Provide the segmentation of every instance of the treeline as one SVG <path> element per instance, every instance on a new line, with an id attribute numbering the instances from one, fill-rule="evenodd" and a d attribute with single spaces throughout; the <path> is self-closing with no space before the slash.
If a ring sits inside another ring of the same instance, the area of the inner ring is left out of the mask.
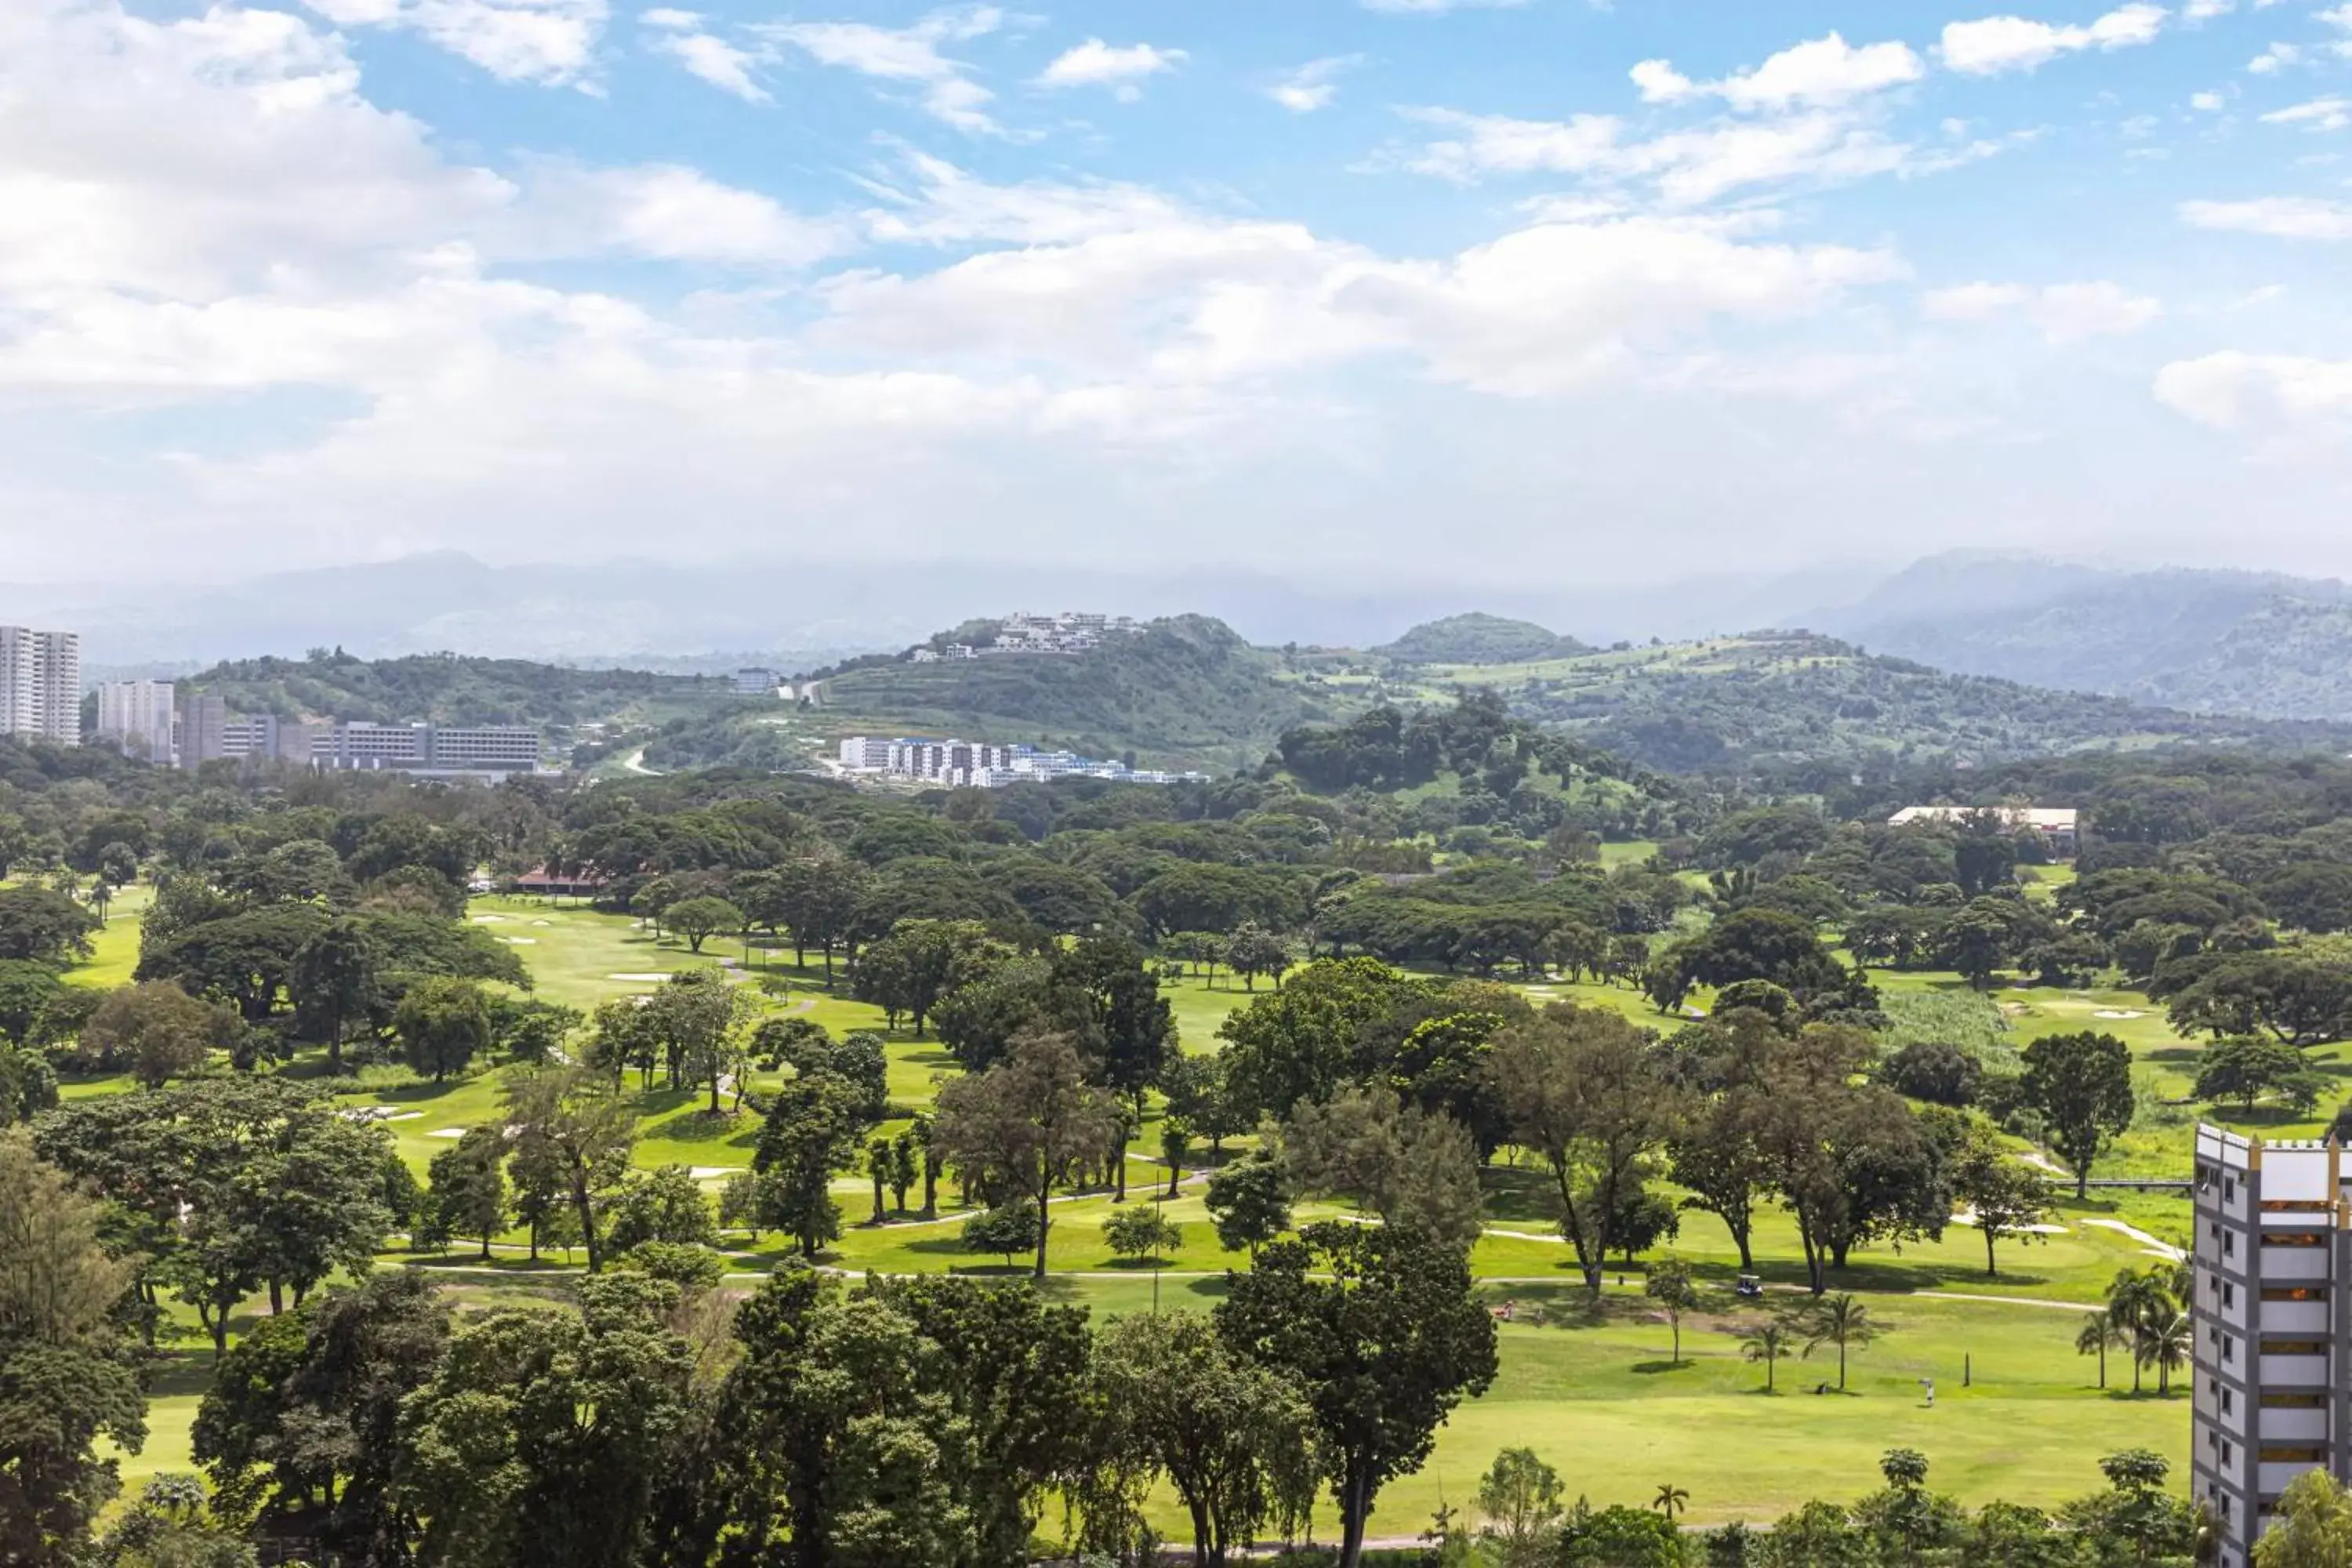
<path id="1" fill-rule="evenodd" d="M 1495 827 L 1534 840 L 1564 827 L 1613 839 L 1665 837 L 1694 829 L 1712 814 L 1707 796 L 1569 736 L 1514 718 L 1502 698 L 1489 689 L 1461 692 L 1451 707 L 1410 710 L 1380 705 L 1345 725 L 1301 726 L 1284 731 L 1259 776 L 1286 772 L 1320 791 L 1390 793 L 1415 790 L 1450 778 L 1453 790 L 1424 794 L 1413 802 L 1403 824 L 1408 832 L 1438 835 L 1461 828 Z"/>
<path id="2" fill-rule="evenodd" d="M 1062 1503 L 1062 1547 L 1139 1563 L 1153 1545 L 1143 1505 L 1164 1480 L 1192 1513 L 1202 1561 L 1217 1563 L 1266 1531 L 1299 1540 L 1323 1496 L 1337 1496 L 1343 1560 L 1353 1562 L 1381 1486 L 1421 1464 L 1448 1412 L 1495 1377 L 1496 1332 L 1459 1249 L 1404 1228 L 1320 1224 L 1264 1247 L 1211 1315 L 1089 1320 L 1028 1289 L 941 1276 L 843 1282 L 793 1259 L 741 1300 L 720 1291 L 720 1260 L 706 1249 L 648 1238 L 548 1302 L 466 1312 L 423 1273 L 369 1274 L 384 1208 L 365 1188 L 382 1137 L 289 1092 L 247 1130 L 299 1125 L 286 1150 L 268 1135 L 231 1146 L 236 1108 L 210 1084 L 101 1130 L 82 1107 L 0 1140 L 1 1246 L 12 1310 L 0 1320 L 0 1362 L 16 1416 L 0 1440 L 11 1483 L 0 1536 L 21 1563 L 253 1563 L 255 1532 L 342 1565 L 541 1562 L 615 1568 L 737 1563 L 1003 1564 L 1034 1561 L 1051 1503 Z M 269 1215 L 236 1219 L 238 1188 L 281 1178 L 287 1236 L 306 1236 L 303 1177 L 324 1158 L 347 1171 L 340 1248 L 273 1257 L 296 1295 L 223 1354 L 193 1434 L 211 1489 L 153 1492 L 93 1546 L 93 1525 L 117 1487 L 98 1439 L 134 1453 L 143 1441 L 149 1289 L 167 1280 L 224 1314 L 239 1281 L 213 1273 Z M 598 1161 L 580 1138 L 598 1115 L 559 1074 L 516 1086 L 512 1136 L 576 1171 Z M 165 1178 L 102 1204 L 68 1182 L 67 1171 Z M 154 1237 L 172 1203 L 190 1205 L 158 1260 L 123 1237 L 123 1216 Z M 335 1265 L 357 1283 L 308 1292 Z M 312 1147 L 338 1125 L 354 1149 Z"/>
<path id="3" fill-rule="evenodd" d="M 2164 1007 L 2177 1032 L 2216 1042 L 2199 1071 L 2200 1098 L 2238 1100 L 2248 1108 L 2265 1097 L 2303 1116 L 2326 1087 L 2296 1053 L 2352 1034 L 2352 837 L 2341 813 L 2352 797 L 2352 769 L 2315 759 L 2258 767 L 2221 759 L 2177 773 L 2178 759 L 2133 773 L 2108 764 L 2053 784 L 2036 769 L 1989 785 L 1981 799 L 2004 787 L 2078 788 L 2081 794 L 2042 794 L 2042 801 L 2081 801 L 2084 841 L 2074 876 L 2047 899 L 2030 898 L 2023 879 L 2049 853 L 2038 833 L 2011 827 L 1997 805 L 1951 823 L 1838 823 L 1808 805 L 1737 811 L 1667 854 L 1708 868 L 1718 905 L 1731 915 L 1685 950 L 1701 953 L 1736 921 L 1772 916 L 1789 927 L 1835 932 L 1857 966 L 1951 971 L 1981 986 L 2012 976 L 2058 987 L 2120 980 Z"/>

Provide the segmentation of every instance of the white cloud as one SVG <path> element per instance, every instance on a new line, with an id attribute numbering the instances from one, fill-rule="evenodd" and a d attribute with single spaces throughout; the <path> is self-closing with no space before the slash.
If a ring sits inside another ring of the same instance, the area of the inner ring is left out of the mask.
<path id="1" fill-rule="evenodd" d="M 595 49 L 609 16 L 605 0 L 306 0 L 311 7 L 341 26 L 383 26 L 414 31 L 503 80 L 580 87 L 593 83 Z"/>
<path id="2" fill-rule="evenodd" d="M 843 222 L 804 219 L 764 195 L 721 184 L 696 170 L 677 165 L 646 165 L 604 170 L 550 164 L 533 173 L 512 223 L 502 232 L 506 246 L 529 253 L 565 257 L 605 249 L 656 259 L 746 266 L 800 267 L 847 249 L 855 237 Z"/>
<path id="3" fill-rule="evenodd" d="M 1702 96 L 1717 96 L 1739 110 L 1785 110 L 1796 105 L 1832 106 L 1920 79 L 1926 66 L 1907 44 L 1890 42 L 1854 47 L 1834 31 L 1822 38 L 1803 43 L 1769 57 L 1762 65 L 1714 82 L 1694 82 L 1675 70 L 1667 60 L 1639 62 L 1630 73 L 1646 102 L 1672 102 Z"/>
<path id="4" fill-rule="evenodd" d="M 2303 126 L 2315 132 L 2335 132 L 2352 125 L 2352 100 L 2334 95 L 2262 115 L 2262 120 L 2266 123 Z"/>
<path id="5" fill-rule="evenodd" d="M 1645 355 L 1675 351 L 1715 320 L 1780 321 L 1822 310 L 1854 289 L 1900 279 L 1907 269 L 1888 252 L 1741 243 L 1712 225 L 1632 217 L 1617 222 L 1537 225 L 1450 259 L 1374 271 L 1349 285 L 1342 302 L 1383 321 L 1426 357 L 1436 378 L 1493 394 L 1518 396 L 1561 393 L 1622 376 Z"/>
<path id="6" fill-rule="evenodd" d="M 1364 9 L 1377 12 L 1392 14 L 1439 15 L 1463 8 L 1514 8 L 1526 4 L 1526 0 L 1359 0 Z"/>
<path id="7" fill-rule="evenodd" d="M 2182 203 L 2179 210 L 2181 219 L 2195 227 L 2284 238 L 2329 241 L 2352 240 L 2352 205 L 2307 197 L 2268 197 L 2243 201 L 2192 201 Z"/>
<path id="8" fill-rule="evenodd" d="M 2137 333 L 2163 314 L 2160 300 L 2135 293 L 2109 280 L 2053 285 L 2037 289 L 2020 285 L 1980 282 L 1930 291 L 1922 300 L 1922 312 L 1931 320 L 1980 324 L 2011 318 L 2024 320 L 2053 344 L 2065 344 L 2095 337 Z"/>
<path id="9" fill-rule="evenodd" d="M 1407 167 L 1456 181 L 1473 181 L 1486 175 L 1554 172 L 1603 180 L 1652 182 L 1664 203 L 1675 207 L 1697 206 L 1753 187 L 1793 184 L 1830 184 L 1930 165 L 1915 150 L 1843 113 L 1819 110 L 1754 121 L 1730 121 L 1664 134 L 1646 141 L 1625 139 L 1623 122 L 1611 116 L 1580 115 L 1565 122 L 1532 121 L 1434 109 L 1408 110 L 1409 117 L 1443 133 L 1409 155 Z"/>
<path id="10" fill-rule="evenodd" d="M 1618 152 L 1623 123 L 1614 116 L 1580 114 L 1565 122 L 1525 121 L 1504 116 L 1471 114 L 1454 110 L 1432 108 L 1406 110 L 1408 118 L 1448 133 L 1420 150 L 1409 163 L 1416 171 L 1466 182 L 1486 174 L 1585 173 L 1604 169 Z"/>
<path id="11" fill-rule="evenodd" d="M 752 30 L 768 40 L 805 53 L 821 64 L 850 70 L 873 79 L 920 87 L 924 111 L 967 134 L 993 133 L 1001 129 L 987 109 L 994 95 L 969 77 L 967 66 L 940 53 L 940 45 L 971 40 L 996 31 L 1005 23 L 1004 12 L 994 6 L 976 5 L 935 12 L 909 27 L 895 29 L 857 22 L 783 23 L 764 25 Z"/>
<path id="12" fill-rule="evenodd" d="M 378 110 L 357 96 L 359 74 L 339 38 L 287 12 L 222 10 L 166 23 L 149 22 L 105 4 L 58 4 L 0 13 L 0 320 L 79 290 L 122 289 L 170 300 L 213 300 L 280 278 L 331 287 L 408 270 L 415 256 L 499 214 L 517 192 L 489 171 L 445 164 L 417 121 Z"/>
<path id="13" fill-rule="evenodd" d="M 1268 97 L 1284 108 L 1297 113 L 1310 113 L 1329 106 L 1335 100 L 1338 91 L 1337 78 L 1364 63 L 1360 54 L 1323 58 L 1302 65 L 1266 89 Z"/>
<path id="14" fill-rule="evenodd" d="M 2263 53 L 2250 60 L 2246 68 L 2251 73 L 2260 75 L 2273 75 L 2291 66 L 2300 63 L 2304 58 L 2301 47 L 2289 43 L 2273 42 Z"/>
<path id="15" fill-rule="evenodd" d="M 771 96 L 752 74 L 764 57 L 696 28 L 698 19 L 690 13 L 670 11 L 647 13 L 645 18 L 649 24 L 667 29 L 654 36 L 648 47 L 677 60 L 690 74 L 720 89 L 757 105 L 772 101 Z M 654 22 L 656 16 L 681 18 L 676 21 Z"/>
<path id="16" fill-rule="evenodd" d="M 1008 184 L 982 181 L 940 159 L 910 151 L 905 158 L 910 180 L 869 180 L 866 189 L 884 205 L 864 216 L 867 230 L 878 242 L 960 246 L 986 241 L 1023 246 L 1066 245 L 1105 235 L 1177 226 L 1192 218 L 1185 206 L 1145 187 L 1105 181 L 1077 185 L 1044 181 Z"/>
<path id="17" fill-rule="evenodd" d="M 2200 112 L 2220 112 L 2225 106 L 2226 100 L 2222 93 L 2216 91 L 2200 91 L 2191 95 L 2189 101 L 2191 108 Z"/>
<path id="18" fill-rule="evenodd" d="M 2222 430 L 2288 429 L 2340 425 L 2352 415 L 2352 362 L 2227 351 L 2165 365 L 2157 378 L 2154 394 L 2162 404 L 2197 423 Z"/>
<path id="19" fill-rule="evenodd" d="M 1937 50 L 1948 68 L 1967 74 L 1988 75 L 2014 70 L 2031 71 L 2061 56 L 2093 49 L 2109 50 L 2153 43 L 2168 15 L 2163 6 L 2137 1 L 2108 12 L 2086 26 L 2058 26 L 2012 16 L 2000 16 L 1970 22 L 1947 24 Z"/>
<path id="20" fill-rule="evenodd" d="M 1136 83 L 1181 66 L 1190 56 L 1182 49 L 1162 48 L 1148 44 L 1112 47 L 1100 38 L 1089 38 L 1055 58 L 1036 79 L 1036 85 L 1051 89 L 1097 86 L 1109 88 L 1122 101 L 1133 101 L 1140 93 Z"/>

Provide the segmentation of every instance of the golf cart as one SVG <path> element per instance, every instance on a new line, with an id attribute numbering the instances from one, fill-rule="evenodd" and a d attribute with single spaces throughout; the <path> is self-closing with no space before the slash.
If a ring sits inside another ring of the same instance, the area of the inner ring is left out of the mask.
<path id="1" fill-rule="evenodd" d="M 1736 1294 L 1740 1299 L 1761 1299 L 1764 1293 L 1760 1278 L 1753 1274 L 1742 1274 L 1738 1277 L 1735 1289 Z"/>

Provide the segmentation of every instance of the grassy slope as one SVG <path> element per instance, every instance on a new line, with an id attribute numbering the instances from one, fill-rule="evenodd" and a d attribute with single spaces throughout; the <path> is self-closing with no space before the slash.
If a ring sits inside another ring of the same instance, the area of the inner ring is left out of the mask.
<path id="1" fill-rule="evenodd" d="M 1936 1460 L 1937 1483 L 1966 1498 L 2052 1501 L 2092 1489 L 2097 1455 L 2137 1444 L 2185 1458 L 2186 1403 L 2096 1394 L 2092 1363 L 2071 1354 L 2074 1318 L 2055 1305 L 2092 1301 L 2117 1268 L 2147 1261 L 2135 1242 L 2081 1220 L 2116 1216 L 2161 1235 L 2181 1229 L 2178 1201 L 2136 1197 L 2066 1208 L 2067 1234 L 2030 1247 L 2003 1247 L 2001 1278 L 1986 1281 L 1980 1240 L 1958 1226 L 1941 1242 L 1862 1254 L 1849 1280 L 1897 1332 L 1854 1359 L 1853 1396 L 1813 1396 L 1821 1364 L 1788 1363 L 1780 1396 L 1767 1401 L 1723 1323 L 1685 1325 L 1685 1366 L 1664 1368 L 1664 1331 L 1643 1312 L 1638 1271 L 1608 1287 L 1601 1312 L 1585 1307 L 1564 1247 L 1553 1240 L 1528 1173 L 1496 1173 L 1493 1230 L 1473 1258 L 1489 1296 L 1542 1308 L 1548 1321 L 1505 1328 L 1503 1373 L 1493 1393 L 1458 1413 L 1424 1471 L 1394 1484 L 1380 1512 L 1382 1533 L 1412 1534 L 1443 1498 L 1460 1501 L 1497 1447 L 1531 1444 L 1595 1501 L 1642 1501 L 1663 1480 L 1691 1487 L 1695 1518 L 1767 1517 L 1807 1497 L 1866 1490 L 1877 1453 L 1897 1442 L 1920 1447 Z M 698 961 L 619 917 L 517 900 L 481 900 L 475 910 L 498 933 L 519 935 L 543 996 L 581 1007 L 654 984 L 636 978 Z M 1151 1297 L 1148 1274 L 1109 1257 L 1098 1230 L 1112 1205 L 1098 1195 L 1055 1205 L 1050 1289 L 1108 1312 L 1144 1310 Z M 955 1246 L 958 1219 L 867 1226 L 868 1185 L 854 1174 L 836 1184 L 851 1227 L 835 1258 L 845 1269 L 1003 1271 L 1003 1264 Z M 751 1118 L 708 1125 L 696 1097 L 655 1091 L 636 1162 L 740 1169 L 750 1162 Z M 428 1135 L 496 1116 L 496 1077 L 487 1073 L 455 1085 L 354 1090 L 353 1104 L 400 1104 L 421 1114 L 393 1125 L 402 1151 L 419 1167 L 447 1142 Z M 125 1465 L 131 1479 L 188 1467 L 186 1429 L 205 1379 L 208 1355 L 184 1341 L 158 1391 L 146 1450 Z M 1168 1207 L 1186 1236 L 1160 1286 L 1168 1309 L 1206 1306 L 1222 1291 L 1221 1270 L 1240 1261 L 1217 1249 L 1194 1176 Z M 470 1259 L 387 1255 L 386 1263 L 436 1267 L 476 1303 L 556 1287 L 561 1275 L 529 1273 L 506 1247 L 493 1271 L 478 1272 Z M 1249 994 L 1223 980 L 1184 982 L 1171 992 L 1188 1049 L 1214 1048 L 1214 1025 Z M 905 1110 L 928 1102 L 947 1063 L 935 1046 L 901 1037 L 891 1041 L 893 1100 Z M 1674 1246 L 1719 1293 L 1738 1270 L 1736 1252 L 1718 1221 L 1693 1214 Z M 135 959 L 137 895 L 128 898 L 78 981 L 119 983 Z M 1759 1268 L 1775 1288 L 1794 1289 L 1800 1277 L 1793 1228 L 1776 1213 L 1759 1230 Z M 2109 999 L 2101 994 L 2015 993 L 2034 1013 L 2019 1026 L 2073 1026 Z M 1528 988 L 1534 997 L 1608 1005 L 1645 1025 L 1658 1021 L 1645 1003 L 1625 989 L 1555 984 Z M 2161 1075 L 2179 1047 L 2155 1015 L 2111 1026 Z M 813 989 L 771 1006 L 813 1002 L 812 1015 L 837 1030 L 880 1025 L 873 1009 Z M 1166 1174 L 1147 1158 L 1157 1131 L 1147 1126 L 1129 1163 L 1136 1199 Z M 2144 1158 L 2158 1169 L 2179 1164 L 2181 1132 L 2154 1134 Z M 781 1249 L 766 1237 L 738 1261 L 746 1285 Z M 1937 1380 L 1937 1408 L 1922 1409 L 1916 1377 Z M 700 962 L 746 957 L 737 943 L 716 942 Z M 1959 1391 L 1962 1357 L 1974 1356 L 1979 1386 Z M 1950 977 L 1883 976 L 1892 984 L 1934 986 Z M 2053 1304 L 2032 1306 L 1947 1299 L 1972 1294 Z"/>

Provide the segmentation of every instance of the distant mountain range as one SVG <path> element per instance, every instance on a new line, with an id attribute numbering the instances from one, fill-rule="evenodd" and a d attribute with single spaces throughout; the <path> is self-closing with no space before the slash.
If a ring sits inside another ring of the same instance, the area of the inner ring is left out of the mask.
<path id="1" fill-rule="evenodd" d="M 2352 721 L 2352 589 L 2340 582 L 2245 572 L 2164 569 L 2136 571 L 2084 566 L 2022 555 L 1962 552 L 1926 558 L 1886 580 L 1855 601 L 1806 613 L 1804 624 L 1886 653 L 1958 673 L 1992 676 L 2045 688 L 2110 694 L 2190 711 L 2295 720 Z"/>
<path id="2" fill-rule="evenodd" d="M 1149 617 L 1199 613 L 1219 617 L 1258 646 L 1375 647 L 1416 624 L 1471 610 L 1540 621 L 1591 640 L 1694 637 L 1780 622 L 1804 605 L 1855 597 L 1885 576 L 1884 568 L 1831 565 L 1775 576 L 1736 575 L 1632 587 L 1572 581 L 1499 593 L 1429 584 L 1371 592 L 1216 567 L 1190 572 L 1115 572 L 982 560 L 877 565 L 830 562 L 814 550 L 802 559 L 753 556 L 711 567 L 650 561 L 494 566 L 453 551 L 341 567 L 271 574 L 225 584 L 11 586 L 0 582 L 0 622 L 80 630 L 87 671 L 178 674 L 222 660 L 339 647 L 370 658 L 433 652 L 712 673 L 754 658 L 789 669 L 822 667 L 852 654 L 902 648 L 970 618 L 1017 610 L 1094 609 Z"/>
<path id="3" fill-rule="evenodd" d="M 1079 607 L 1154 617 L 1192 613 L 1217 617 L 1259 647 L 1363 648 L 1402 664 L 1518 662 L 1623 641 L 1687 641 L 1762 626 L 1803 627 L 1943 669 L 2207 713 L 2352 721 L 2352 589 L 2341 583 L 2248 572 L 2110 568 L 1980 551 L 1933 556 L 1898 570 L 1839 563 L 1772 576 L 1708 577 L 1643 586 L 1535 581 L 1511 593 L 1479 592 L 1444 584 L 1365 591 L 1224 569 L 1131 574 L 999 562 L 913 563 L 893 567 L 757 556 L 715 567 L 653 562 L 493 566 L 454 552 L 207 585 L 0 587 L 0 621 L 79 629 L 87 674 L 182 674 L 219 660 L 339 648 L 372 659 L 435 651 L 698 675 L 759 662 L 794 671 L 912 644 L 975 616 Z"/>

